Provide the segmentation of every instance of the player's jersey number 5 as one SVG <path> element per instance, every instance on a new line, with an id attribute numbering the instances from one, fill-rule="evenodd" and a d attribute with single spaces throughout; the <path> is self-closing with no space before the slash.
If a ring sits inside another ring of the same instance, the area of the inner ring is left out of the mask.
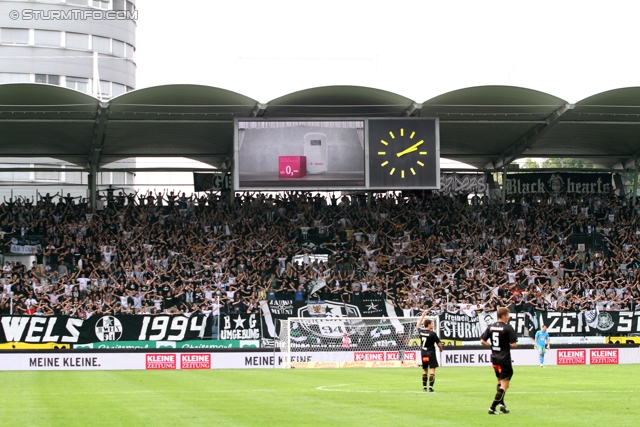
<path id="1" fill-rule="evenodd" d="M 496 351 L 500 351 L 499 332 L 493 332 L 492 335 L 491 342 L 492 346 L 492 350 Z"/>

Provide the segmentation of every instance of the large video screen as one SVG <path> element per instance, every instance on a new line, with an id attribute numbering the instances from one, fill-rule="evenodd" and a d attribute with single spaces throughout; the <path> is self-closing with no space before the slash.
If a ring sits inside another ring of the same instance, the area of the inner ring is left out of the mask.
<path id="1" fill-rule="evenodd" d="M 250 120 L 241 120 L 236 120 L 235 162 L 236 190 L 244 190 L 337 189 L 364 188 L 366 183 L 365 174 L 365 120 L 266 120 L 262 119 Z"/>
<path id="2" fill-rule="evenodd" d="M 307 119 L 298 120 L 266 119 L 235 119 L 234 159 L 235 163 L 234 180 L 236 190 L 377 190 L 440 189 L 439 155 L 439 123 L 437 118 L 397 118 Z"/>

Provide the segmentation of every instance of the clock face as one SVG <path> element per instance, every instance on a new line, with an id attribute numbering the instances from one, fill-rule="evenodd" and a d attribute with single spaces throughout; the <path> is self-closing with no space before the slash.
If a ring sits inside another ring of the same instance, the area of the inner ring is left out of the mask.
<path id="1" fill-rule="evenodd" d="M 437 148 L 437 125 L 435 119 L 394 119 L 390 120 L 369 120 L 369 156 L 370 180 L 369 184 L 371 188 L 437 188 L 439 171 L 437 159 L 439 152 Z"/>

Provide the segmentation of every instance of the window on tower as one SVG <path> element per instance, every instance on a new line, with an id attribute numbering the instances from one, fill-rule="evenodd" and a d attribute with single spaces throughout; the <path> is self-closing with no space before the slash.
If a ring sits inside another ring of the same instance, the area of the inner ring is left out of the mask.
<path id="1" fill-rule="evenodd" d="M 66 34 L 66 48 L 70 49 L 89 50 L 89 35 L 85 34 L 81 34 L 68 32 Z"/>
<path id="2" fill-rule="evenodd" d="M 89 79 L 85 78 L 71 77 L 66 77 L 66 87 L 77 90 L 84 93 L 89 93 Z"/>
<path id="3" fill-rule="evenodd" d="M 56 75 L 36 74 L 35 77 L 35 82 L 37 83 L 41 83 L 55 85 L 60 85 L 60 76 Z"/>
<path id="4" fill-rule="evenodd" d="M 0 31 L 0 42 L 10 44 L 25 44 L 25 45 L 29 43 L 29 29 L 7 28 L 2 28 Z"/>
<path id="5" fill-rule="evenodd" d="M 95 8 L 97 8 L 105 10 L 110 10 L 111 1 L 107 0 L 92 0 L 92 4 L 91 5 Z"/>
<path id="6" fill-rule="evenodd" d="M 34 45 L 44 46 L 61 47 L 61 31 L 36 30 L 34 32 Z"/>
<path id="7" fill-rule="evenodd" d="M 92 39 L 93 46 L 93 50 L 97 52 L 109 54 L 111 53 L 111 40 L 108 38 L 101 37 L 97 36 L 93 36 Z"/>

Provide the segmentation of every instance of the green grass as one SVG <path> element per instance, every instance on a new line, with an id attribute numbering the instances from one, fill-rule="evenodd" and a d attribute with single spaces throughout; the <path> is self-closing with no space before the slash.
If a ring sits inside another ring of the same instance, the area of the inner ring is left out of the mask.
<path id="1" fill-rule="evenodd" d="M 192 371 L 8 372 L 0 373 L 0 418 L 3 426 L 153 426 L 365 426 L 369 427 L 458 426 L 632 426 L 640 425 L 640 365 L 550 367 L 515 367 L 515 375 L 505 399 L 512 414 L 491 416 L 486 413 L 495 393 L 495 379 L 492 368 L 438 368 L 434 395 L 421 393 L 420 369 L 232 370 Z"/>

